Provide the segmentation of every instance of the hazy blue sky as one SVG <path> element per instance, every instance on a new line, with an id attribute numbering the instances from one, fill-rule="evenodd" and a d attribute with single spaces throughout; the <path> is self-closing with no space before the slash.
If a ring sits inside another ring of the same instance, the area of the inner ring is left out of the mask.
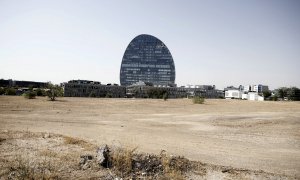
<path id="1" fill-rule="evenodd" d="M 177 85 L 196 84 L 215 84 L 219 89 L 228 85 L 265 84 L 273 88 L 284 86 L 300 86 L 300 0 L 282 0 L 278 1 L 264 0 L 251 1 L 233 0 L 212 1 L 190 0 L 177 1 L 173 0 L 108 0 L 104 1 L 82 0 L 35 0 L 0 0 L 0 78 L 22 80 L 49 81 L 56 83 L 65 82 L 72 79 L 84 79 L 101 81 L 103 83 L 119 83 L 119 74 L 122 57 L 127 46 L 134 37 L 140 34 L 149 34 L 155 36 L 164 42 L 172 53 L 176 69 L 176 81 Z"/>

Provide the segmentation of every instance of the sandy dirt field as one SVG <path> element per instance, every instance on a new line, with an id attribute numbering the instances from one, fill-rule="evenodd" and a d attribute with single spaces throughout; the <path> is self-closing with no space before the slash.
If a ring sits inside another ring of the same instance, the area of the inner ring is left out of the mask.
<path id="1" fill-rule="evenodd" d="M 39 98 L 30 100 L 19 97 L 0 96 L 0 130 L 40 132 L 46 132 L 65 135 L 84 139 L 95 144 L 128 145 L 133 147 L 137 146 L 139 151 L 158 154 L 162 149 L 172 154 L 182 155 L 191 160 L 217 165 L 272 173 L 296 178 L 300 178 L 300 102 L 257 102 L 237 100 L 206 100 L 204 104 L 193 104 L 191 100 L 185 99 L 168 100 L 134 99 L 60 98 L 54 102 L 49 101 L 45 98 Z"/>

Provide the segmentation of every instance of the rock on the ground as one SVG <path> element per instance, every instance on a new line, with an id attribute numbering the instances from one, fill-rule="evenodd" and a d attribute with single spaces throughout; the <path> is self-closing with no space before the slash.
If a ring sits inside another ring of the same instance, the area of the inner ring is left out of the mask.
<path id="1" fill-rule="evenodd" d="M 97 150 L 97 163 L 100 165 L 104 167 L 108 167 L 109 151 L 110 153 L 109 147 L 106 145 L 104 145 L 100 147 Z"/>

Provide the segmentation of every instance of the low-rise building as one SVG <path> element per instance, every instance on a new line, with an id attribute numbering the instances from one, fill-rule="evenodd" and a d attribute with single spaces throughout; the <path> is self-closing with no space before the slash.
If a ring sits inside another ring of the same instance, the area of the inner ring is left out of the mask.
<path id="1" fill-rule="evenodd" d="M 198 96 L 206 98 L 224 98 L 224 92 L 221 90 L 217 90 L 214 85 L 190 85 L 178 87 L 164 86 L 154 86 L 141 82 L 139 82 L 127 87 L 127 97 L 147 98 L 150 97 L 152 92 L 154 92 L 158 94 L 166 93 L 169 99 L 170 98 L 184 98 L 189 97 Z"/>
<path id="2" fill-rule="evenodd" d="M 229 86 L 226 88 L 224 88 L 225 95 L 225 99 L 242 99 L 242 95 L 244 94 L 243 86 L 240 85 L 238 88 L 233 86 Z"/>
<path id="3" fill-rule="evenodd" d="M 98 81 L 78 80 L 70 80 L 72 81 L 68 81 L 68 83 L 64 83 L 64 96 L 67 97 L 111 97 L 118 98 L 125 97 L 126 93 L 126 87 L 117 85 L 118 84 L 111 84 L 103 85 L 99 82 Z"/>
<path id="4" fill-rule="evenodd" d="M 259 84 L 260 85 L 249 85 L 245 86 L 245 87 L 240 85 L 237 89 L 237 87 L 230 86 L 224 89 L 225 93 L 225 98 L 228 99 L 242 99 L 246 100 L 263 101 L 264 99 L 264 98 L 261 93 L 268 90 L 268 86 L 263 85 Z"/>
<path id="5" fill-rule="evenodd" d="M 267 85 L 257 84 L 259 85 L 246 85 L 244 90 L 247 92 L 252 92 L 263 93 L 264 91 L 268 91 L 269 89 Z"/>
<path id="6" fill-rule="evenodd" d="M 48 83 L 47 82 L 43 82 L 27 81 L 23 81 L 8 79 L 9 80 L 0 79 L 0 87 L 15 87 L 26 88 L 30 87 L 35 88 L 46 88 L 48 87 Z"/>
<path id="7" fill-rule="evenodd" d="M 264 101 L 264 97 L 260 95 L 256 92 L 248 92 L 247 94 L 243 94 L 243 98 L 241 99 L 245 99 L 255 101 Z"/>

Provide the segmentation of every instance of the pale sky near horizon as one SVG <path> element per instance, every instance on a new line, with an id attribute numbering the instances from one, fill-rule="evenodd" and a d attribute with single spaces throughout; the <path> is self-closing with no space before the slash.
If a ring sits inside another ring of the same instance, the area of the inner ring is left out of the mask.
<path id="1" fill-rule="evenodd" d="M 198 84 L 211 84 L 220 89 L 230 85 L 266 84 L 272 89 L 284 86 L 300 86 L 300 0 L 253 0 L 249 1 L 231 0 L 215 0 L 211 1 L 193 0 L 126 0 L 86 0 L 51 0 L 46 1 L 34 0 L 0 0 L 0 78 L 19 80 L 48 81 L 55 83 L 65 82 L 72 79 L 83 79 L 99 81 L 103 83 L 119 83 L 119 75 L 121 62 L 125 49 L 132 39 L 140 34 L 150 34 L 162 40 L 169 49 L 174 59 L 176 71 L 176 80 L 177 85 Z"/>

